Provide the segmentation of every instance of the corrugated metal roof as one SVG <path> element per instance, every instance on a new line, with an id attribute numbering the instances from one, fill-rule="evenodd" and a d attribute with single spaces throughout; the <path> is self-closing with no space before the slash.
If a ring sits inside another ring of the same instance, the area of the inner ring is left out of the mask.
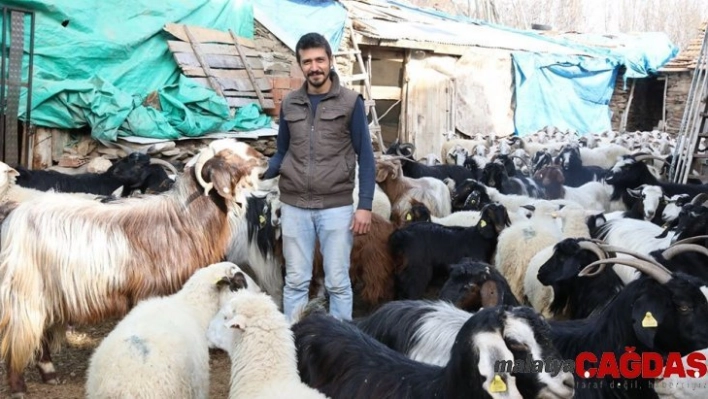
<path id="1" fill-rule="evenodd" d="M 391 2 L 372 0 L 339 0 L 350 12 L 356 30 L 363 35 L 371 38 L 385 40 L 408 40 L 422 42 L 503 49 L 514 51 L 522 51 L 545 52 L 563 54 L 587 54 L 578 49 L 550 42 L 541 37 L 533 37 L 537 34 L 531 31 L 520 33 L 510 29 L 498 28 L 485 23 L 464 22 L 452 17 L 448 18 L 441 14 L 419 9 L 412 6 L 408 7 Z"/>
<path id="2" fill-rule="evenodd" d="M 701 48 L 708 26 L 708 22 L 705 22 L 699 29 L 698 33 L 685 49 L 681 50 L 677 56 L 666 64 L 661 70 L 669 72 L 672 71 L 679 71 L 694 70 L 696 67 Z"/>

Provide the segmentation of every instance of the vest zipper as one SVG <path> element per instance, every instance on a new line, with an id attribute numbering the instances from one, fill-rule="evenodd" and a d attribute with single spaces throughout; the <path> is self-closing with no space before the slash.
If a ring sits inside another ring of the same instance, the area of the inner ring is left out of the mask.
<path id="1" fill-rule="evenodd" d="M 311 206 L 313 198 L 311 182 L 314 171 L 314 161 L 315 163 L 314 154 L 313 142 L 314 136 L 316 115 L 313 115 L 312 111 L 312 107 L 308 100 L 308 111 L 312 118 L 311 128 L 309 138 L 310 160 L 308 177 L 307 178 L 308 200 L 309 206 Z"/>

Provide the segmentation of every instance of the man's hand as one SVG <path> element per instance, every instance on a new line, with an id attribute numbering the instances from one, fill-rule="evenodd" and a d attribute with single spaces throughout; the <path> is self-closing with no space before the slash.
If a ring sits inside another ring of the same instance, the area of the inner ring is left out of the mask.
<path id="1" fill-rule="evenodd" d="M 371 225 L 371 211 L 363 209 L 360 209 L 355 211 L 352 224 L 351 229 L 355 235 L 367 234 L 369 232 Z"/>

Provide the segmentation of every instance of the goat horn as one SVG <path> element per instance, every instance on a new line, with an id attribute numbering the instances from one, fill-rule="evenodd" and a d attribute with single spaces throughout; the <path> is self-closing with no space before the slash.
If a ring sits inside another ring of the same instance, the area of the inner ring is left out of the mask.
<path id="1" fill-rule="evenodd" d="M 697 252 L 702 254 L 708 257 L 708 248 L 700 245 L 694 244 L 680 244 L 678 245 L 674 244 L 662 252 L 662 256 L 666 259 L 670 259 L 679 254 L 687 252 Z"/>
<path id="2" fill-rule="evenodd" d="M 691 237 L 681 240 L 680 240 L 672 244 L 672 246 L 676 246 L 677 245 L 695 243 L 695 242 L 703 240 L 708 239 L 708 235 L 700 235 L 698 236 Z"/>
<path id="3" fill-rule="evenodd" d="M 708 201 L 708 193 L 700 193 L 696 195 L 691 202 L 692 205 L 700 205 L 704 203 L 706 201 Z"/>
<path id="4" fill-rule="evenodd" d="M 634 159 L 637 161 L 643 161 L 651 159 L 659 160 L 665 163 L 668 162 L 664 158 L 657 156 L 649 154 L 637 154 L 639 155 L 635 155 Z"/>
<path id="5" fill-rule="evenodd" d="M 636 258 L 653 264 L 659 267 L 664 267 L 660 263 L 651 257 L 643 254 L 631 251 L 626 249 L 604 244 L 606 245 L 600 245 L 601 248 L 608 252 L 621 253 L 632 256 Z"/>
<path id="6" fill-rule="evenodd" d="M 603 259 L 607 259 L 607 253 L 596 243 L 589 241 L 579 241 L 578 244 L 581 249 L 588 250 L 598 256 L 598 259 L 602 260 Z"/>
<path id="7" fill-rule="evenodd" d="M 401 149 L 406 148 L 410 150 L 411 155 L 415 152 L 416 148 L 412 143 L 404 143 L 400 145 L 400 147 Z"/>
<path id="8" fill-rule="evenodd" d="M 202 169 L 204 165 L 207 161 L 215 156 L 214 149 L 210 147 L 206 147 L 200 152 L 197 160 L 194 167 L 195 175 L 198 182 L 200 186 L 204 188 L 204 195 L 207 196 L 213 187 L 213 183 L 211 182 L 207 183 L 202 176 Z"/>
<path id="9" fill-rule="evenodd" d="M 173 174 L 178 175 L 179 173 L 175 166 L 170 163 L 170 162 L 157 158 L 151 158 L 150 160 L 150 164 L 155 164 L 163 166 L 171 171 Z"/>
<path id="10" fill-rule="evenodd" d="M 595 261 L 586 266 L 578 275 L 581 276 L 592 276 L 601 272 L 609 264 L 620 264 L 632 267 L 646 274 L 654 279 L 661 284 L 667 283 L 672 277 L 672 273 L 663 266 L 659 267 L 651 263 L 639 259 L 623 258 L 618 258 L 618 257 Z M 599 266 L 598 270 L 594 272 L 589 271 L 596 266 Z"/>
<path id="11" fill-rule="evenodd" d="M 522 161 L 522 162 L 526 167 L 530 169 L 530 167 L 526 160 L 521 157 L 514 155 L 512 155 L 511 158 L 516 158 Z"/>

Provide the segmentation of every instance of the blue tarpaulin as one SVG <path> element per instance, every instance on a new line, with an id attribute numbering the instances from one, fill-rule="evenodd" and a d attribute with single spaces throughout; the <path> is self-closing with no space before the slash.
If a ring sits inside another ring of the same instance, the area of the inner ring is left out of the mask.
<path id="1" fill-rule="evenodd" d="M 322 34 L 329 42 L 333 52 L 338 50 L 343 33 L 347 18 L 347 12 L 341 4 L 334 0 L 259 0 L 254 2 L 254 14 L 256 19 L 293 51 L 299 38 L 306 33 L 315 32 Z"/>
<path id="2" fill-rule="evenodd" d="M 582 134 L 590 132 L 600 132 L 611 129 L 611 119 L 609 104 L 617 76 L 619 61 L 612 58 L 598 58 L 583 56 L 540 54 L 517 52 L 512 54 L 514 68 L 516 107 L 514 118 L 517 135 L 523 136 L 536 132 L 546 126 L 553 126 L 561 130 L 572 129 Z"/>

